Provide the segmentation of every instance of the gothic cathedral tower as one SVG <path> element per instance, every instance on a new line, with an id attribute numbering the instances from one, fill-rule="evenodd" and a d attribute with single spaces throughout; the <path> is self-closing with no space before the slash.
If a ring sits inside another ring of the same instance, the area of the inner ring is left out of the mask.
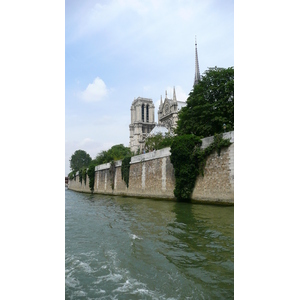
<path id="1" fill-rule="evenodd" d="M 154 120 L 154 112 L 155 108 L 152 99 L 139 97 L 133 101 L 131 107 L 131 124 L 129 125 L 130 133 L 130 150 L 136 153 L 138 151 L 142 152 L 144 145 L 146 135 L 154 128 L 156 124 Z"/>
<path id="2" fill-rule="evenodd" d="M 152 99 L 139 97 L 133 101 L 131 107 L 131 124 L 129 125 L 130 135 L 130 148 L 132 152 L 142 152 L 144 148 L 146 135 L 147 136 L 156 125 L 154 117 L 154 112 L 155 108 Z M 167 97 L 167 92 L 163 103 L 162 96 L 158 110 L 158 127 L 163 127 L 171 133 L 175 127 L 176 129 L 178 118 L 178 114 L 182 107 L 186 106 L 186 102 L 182 101 L 178 101 L 176 97 L 175 86 L 173 89 L 173 99 Z M 201 79 L 198 58 L 196 36 L 195 38 L 195 68 L 194 87 Z"/>

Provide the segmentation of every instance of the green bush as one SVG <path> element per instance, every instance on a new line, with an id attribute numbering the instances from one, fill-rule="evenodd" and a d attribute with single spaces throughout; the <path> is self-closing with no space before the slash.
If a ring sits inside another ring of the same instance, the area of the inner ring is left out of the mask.
<path id="1" fill-rule="evenodd" d="M 87 174 L 89 178 L 89 187 L 92 193 L 93 193 L 94 189 L 95 177 L 95 163 L 91 163 L 93 164 L 90 164 L 88 170 L 87 169 Z"/>
<path id="2" fill-rule="evenodd" d="M 201 138 L 192 134 L 188 135 L 183 135 L 175 137 L 171 146 L 171 154 L 170 158 L 175 172 L 175 183 L 174 196 L 180 201 L 189 201 L 195 186 L 196 180 L 200 173 L 203 177 L 207 157 L 215 151 L 217 151 L 219 156 L 222 147 L 226 147 L 230 145 L 230 141 L 227 139 L 223 139 L 222 134 L 215 134 L 213 143 L 208 147 L 204 149 L 200 148 L 202 144 Z"/>
<path id="3" fill-rule="evenodd" d="M 174 137 L 173 141 L 171 145 L 171 154 L 170 158 L 174 168 L 175 174 L 175 184 L 174 195 L 179 201 L 186 200 L 190 199 L 192 193 L 195 185 L 196 179 L 199 174 L 199 162 L 197 158 L 194 154 L 197 147 L 200 148 L 202 142 L 200 138 L 191 134 L 187 135 L 178 136 Z"/>
<path id="4" fill-rule="evenodd" d="M 83 168 L 82 171 L 82 177 L 84 181 L 85 186 L 86 185 L 87 175 L 87 168 Z"/>
<path id="5" fill-rule="evenodd" d="M 74 180 L 76 177 L 76 173 L 77 172 L 73 171 L 68 174 L 68 178 L 71 180 Z"/>
<path id="6" fill-rule="evenodd" d="M 122 161 L 121 171 L 122 179 L 126 183 L 127 189 L 129 185 L 129 178 L 130 166 L 131 158 L 132 157 L 129 156 L 125 157 Z"/>
<path id="7" fill-rule="evenodd" d="M 82 185 L 83 171 L 81 168 L 79 171 L 79 181 Z"/>
<path id="8" fill-rule="evenodd" d="M 109 168 L 110 179 L 112 190 L 114 190 L 114 185 L 115 171 L 116 169 L 114 160 L 113 159 L 110 163 L 110 170 Z"/>

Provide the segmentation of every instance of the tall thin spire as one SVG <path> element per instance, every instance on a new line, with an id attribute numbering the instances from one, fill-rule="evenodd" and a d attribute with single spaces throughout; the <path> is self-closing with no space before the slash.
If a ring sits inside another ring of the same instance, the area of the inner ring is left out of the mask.
<path id="1" fill-rule="evenodd" d="M 195 71 L 194 86 L 201 80 L 199 68 L 198 58 L 197 49 L 197 44 L 196 35 L 195 38 Z"/>
<path id="2" fill-rule="evenodd" d="M 173 88 L 173 101 L 176 102 L 177 102 L 175 90 L 175 85 Z"/>

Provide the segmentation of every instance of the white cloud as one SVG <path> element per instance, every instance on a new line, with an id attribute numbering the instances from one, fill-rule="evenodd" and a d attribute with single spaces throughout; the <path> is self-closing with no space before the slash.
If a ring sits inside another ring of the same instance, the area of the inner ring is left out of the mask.
<path id="1" fill-rule="evenodd" d="M 80 146 L 85 146 L 83 145 L 89 144 L 93 142 L 95 142 L 90 138 L 85 138 L 80 142 Z"/>
<path id="2" fill-rule="evenodd" d="M 127 43 L 130 39 L 130 43 L 134 43 L 141 46 L 140 42 L 145 36 L 156 44 L 159 43 L 162 48 L 163 44 L 159 42 L 168 40 L 166 44 L 174 43 L 184 28 L 190 28 L 192 36 L 196 33 L 193 30 L 204 16 L 208 14 L 211 3 L 211 0 L 195 1 L 188 1 L 182 4 L 181 1 L 177 2 L 169 0 L 164 1 L 154 0 L 149 1 L 131 0 L 115 0 L 99 2 L 95 0 L 85 2 L 76 10 L 76 13 L 69 13 L 68 6 L 66 9 L 67 13 L 66 20 L 68 36 L 67 40 L 72 41 L 103 32 L 105 37 L 108 31 L 111 37 L 115 37 L 118 43 Z M 171 50 L 168 45 L 165 50 L 168 54 Z M 177 43 L 176 47 L 182 47 L 181 43 Z M 105 42 L 114 43 L 108 39 Z M 161 30 L 163 28 L 168 30 Z"/>
<path id="3" fill-rule="evenodd" d="M 102 101 L 108 94 L 108 90 L 103 80 L 98 77 L 96 77 L 93 82 L 94 83 L 90 83 L 84 91 L 80 93 L 80 98 L 87 102 L 93 102 Z"/>

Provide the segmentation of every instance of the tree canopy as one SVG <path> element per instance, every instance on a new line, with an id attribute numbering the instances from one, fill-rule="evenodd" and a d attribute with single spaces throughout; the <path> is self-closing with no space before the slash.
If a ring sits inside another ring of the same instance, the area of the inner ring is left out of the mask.
<path id="1" fill-rule="evenodd" d="M 71 155 L 70 164 L 70 168 L 73 172 L 77 172 L 78 171 L 82 168 L 84 168 L 88 167 L 92 160 L 92 159 L 88 153 L 86 151 L 82 150 L 76 150 L 72 156 Z"/>
<path id="2" fill-rule="evenodd" d="M 173 137 L 170 133 L 166 133 L 164 137 L 161 132 L 157 134 L 152 136 L 148 136 L 145 140 L 145 145 L 146 151 L 158 150 L 166 147 L 170 147 L 173 139 Z"/>
<path id="3" fill-rule="evenodd" d="M 96 165 L 98 165 L 110 162 L 113 160 L 118 160 L 122 159 L 127 156 L 132 156 L 132 154 L 129 147 L 126 147 L 122 144 L 118 144 L 120 145 L 115 145 L 110 148 L 109 150 L 100 152 L 96 157 L 95 160 Z"/>
<path id="4" fill-rule="evenodd" d="M 224 131 L 223 126 L 225 123 L 227 132 L 228 131 L 234 130 L 234 71 L 233 67 L 227 68 L 228 69 L 215 67 L 205 71 L 201 79 L 199 82 L 190 93 L 187 102 L 187 106 L 182 108 L 179 113 L 177 127 L 175 131 L 178 135 L 191 134 L 202 137 L 212 136 L 217 133 L 221 133 Z"/>

